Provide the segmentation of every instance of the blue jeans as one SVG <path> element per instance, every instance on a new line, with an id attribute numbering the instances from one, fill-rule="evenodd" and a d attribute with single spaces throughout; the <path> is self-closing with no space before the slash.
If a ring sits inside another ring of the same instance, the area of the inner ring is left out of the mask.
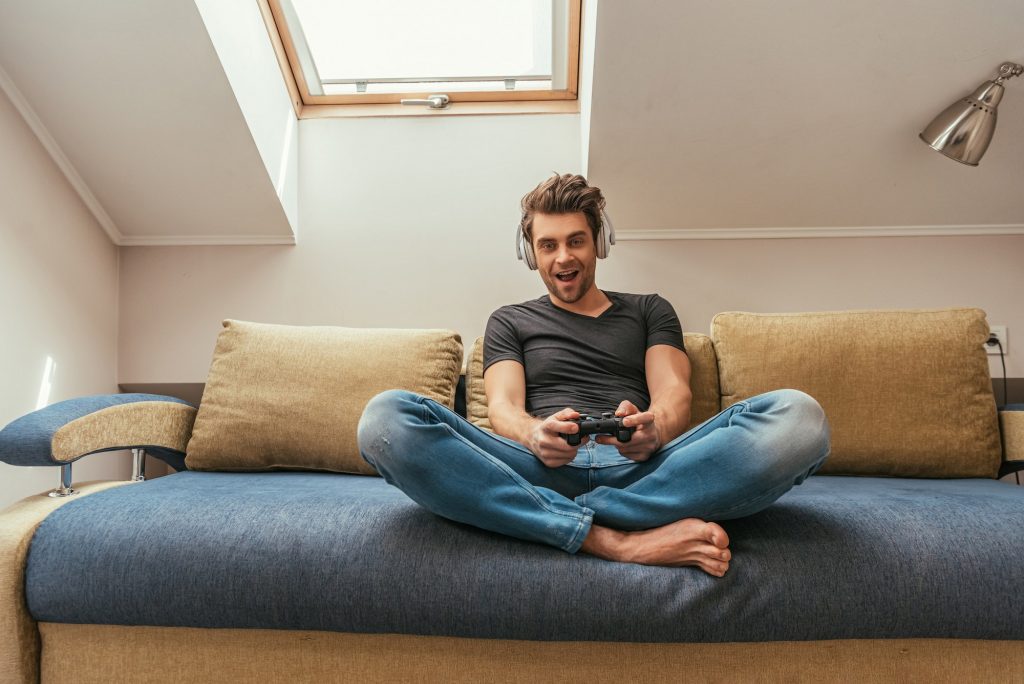
<path id="1" fill-rule="evenodd" d="M 593 523 L 621 530 L 639 530 L 657 527 L 682 519 L 723 520 L 748 516 L 765 508 L 820 467 L 830 452 L 830 431 L 824 412 L 813 398 L 798 390 L 782 389 L 752 397 L 734 405 L 663 446 L 646 461 L 637 463 L 620 455 L 615 446 L 589 443 L 580 447 L 574 462 L 550 469 L 522 444 L 479 428 L 433 400 L 403 390 L 389 390 L 374 397 L 366 407 L 357 429 L 361 455 L 391 484 L 434 513 L 450 519 L 517 538 L 545 543 L 573 553 L 580 548 Z"/>

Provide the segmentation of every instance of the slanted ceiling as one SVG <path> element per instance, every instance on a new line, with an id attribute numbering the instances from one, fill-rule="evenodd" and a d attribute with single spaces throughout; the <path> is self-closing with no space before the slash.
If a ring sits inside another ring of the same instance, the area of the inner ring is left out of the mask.
<path id="1" fill-rule="evenodd" d="M 1008 81 L 994 144 L 977 169 L 959 165 L 929 150 L 916 136 L 935 114 L 991 76 L 1001 61 L 1024 61 L 1024 4 L 1018 0 L 920 0 L 908 1 L 780 0 L 771 3 L 656 0 L 602 0 L 598 8 L 593 83 L 581 83 L 590 125 L 586 155 L 588 176 L 605 190 L 620 238 L 780 237 L 830 235 L 1024 234 L 1024 77 Z M 241 244 L 294 242 L 295 231 L 282 204 L 281 183 L 260 153 L 195 1 L 157 2 L 36 0 L 0 2 L 0 83 L 34 126 L 117 244 Z M 206 11 L 255 12 L 255 0 L 209 0 Z M 395 118 L 394 126 L 415 125 Z"/>
<path id="2" fill-rule="evenodd" d="M 705 237 L 1023 233 L 1024 224 L 1024 77 L 1008 81 L 994 141 L 977 169 L 941 157 L 918 139 L 918 133 L 944 108 L 995 75 L 1002 61 L 1024 62 L 1024 1 L 986 0 L 968 4 L 955 0 L 791 0 L 732 2 L 657 0 L 630 2 L 602 0 L 599 5 L 588 167 L 589 178 L 606 190 L 619 237 Z"/>
<path id="3" fill-rule="evenodd" d="M 33 0 L 0 3 L 0 83 L 49 149 L 115 243 L 125 245 L 149 244 L 292 243 L 295 235 L 196 6 L 192 1 L 156 2 Z"/>

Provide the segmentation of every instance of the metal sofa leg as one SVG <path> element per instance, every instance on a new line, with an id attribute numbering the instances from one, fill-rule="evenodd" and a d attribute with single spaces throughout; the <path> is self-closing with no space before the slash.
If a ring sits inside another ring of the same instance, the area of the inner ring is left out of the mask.
<path id="1" fill-rule="evenodd" d="M 55 498 L 69 496 L 79 493 L 72 488 L 72 463 L 66 463 L 61 466 L 61 482 L 60 486 L 49 492 L 47 496 Z"/>
<path id="2" fill-rule="evenodd" d="M 140 482 L 145 480 L 145 450 L 140 448 L 132 448 L 133 460 L 133 468 L 132 481 Z"/>

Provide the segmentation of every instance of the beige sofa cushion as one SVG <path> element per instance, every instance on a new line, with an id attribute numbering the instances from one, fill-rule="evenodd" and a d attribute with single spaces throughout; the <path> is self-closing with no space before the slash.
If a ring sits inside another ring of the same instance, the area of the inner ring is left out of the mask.
<path id="1" fill-rule="evenodd" d="M 486 430 L 494 431 L 489 420 L 486 394 L 484 389 L 483 368 L 483 344 L 484 338 L 481 336 L 476 339 L 472 345 L 467 360 L 465 385 L 466 389 L 466 407 L 467 419 L 475 425 Z"/>
<path id="2" fill-rule="evenodd" d="M 462 359 L 462 344 L 458 333 L 446 330 L 412 330 L 273 325 L 226 320 L 219 336 L 205 389 L 187 449 L 186 462 L 189 469 L 251 471 L 294 469 L 376 474 L 359 454 L 355 430 L 363 410 L 373 396 L 387 389 L 408 389 L 452 407 Z"/>
<path id="3" fill-rule="evenodd" d="M 705 335 L 696 333 L 684 333 L 684 345 L 692 367 L 691 388 L 693 394 L 690 428 L 719 413 L 720 403 L 717 360 L 712 347 L 711 338 Z M 467 417 L 473 424 L 488 430 L 493 430 L 488 418 L 487 403 L 483 379 L 483 337 L 478 337 L 472 345 L 467 362 L 466 380 L 467 400 Z"/>
<path id="4" fill-rule="evenodd" d="M 1000 411 L 999 416 L 1000 430 L 1002 438 L 1003 454 L 1003 459 L 1007 461 L 1024 461 L 1024 411 Z"/>
<path id="5" fill-rule="evenodd" d="M 691 367 L 690 385 L 692 393 L 691 416 L 689 429 L 716 415 L 721 411 L 721 403 L 718 364 L 711 337 L 697 333 L 684 333 L 684 344 Z"/>
<path id="6" fill-rule="evenodd" d="M 983 310 L 966 308 L 937 310 L 859 311 L 784 314 L 722 313 L 713 318 L 711 333 L 718 359 L 723 408 L 754 395 L 779 388 L 794 388 L 807 392 L 822 404 L 832 428 L 832 454 L 819 473 L 919 477 L 995 477 L 1000 462 L 1000 442 L 994 398 L 986 355 L 982 347 L 989 331 Z"/>

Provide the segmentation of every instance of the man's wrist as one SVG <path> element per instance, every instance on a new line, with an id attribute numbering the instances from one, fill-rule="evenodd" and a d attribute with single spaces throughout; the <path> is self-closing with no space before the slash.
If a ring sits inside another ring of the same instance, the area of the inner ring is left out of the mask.
<path id="1" fill-rule="evenodd" d="M 683 415 L 668 411 L 661 407 L 652 406 L 649 410 L 654 414 L 654 424 L 658 440 L 658 449 L 677 437 L 685 431 L 686 421 Z"/>
<path id="2" fill-rule="evenodd" d="M 535 445 L 532 444 L 537 426 L 542 420 L 524 412 L 517 412 L 513 415 L 508 415 L 492 417 L 491 421 L 496 433 L 502 436 L 513 440 L 525 446 L 532 451 Z"/>
<path id="3" fill-rule="evenodd" d="M 535 445 L 537 428 L 542 421 L 538 418 L 525 414 L 521 423 L 520 434 L 520 438 L 516 440 L 523 444 L 534 453 L 536 453 L 537 443 Z"/>

